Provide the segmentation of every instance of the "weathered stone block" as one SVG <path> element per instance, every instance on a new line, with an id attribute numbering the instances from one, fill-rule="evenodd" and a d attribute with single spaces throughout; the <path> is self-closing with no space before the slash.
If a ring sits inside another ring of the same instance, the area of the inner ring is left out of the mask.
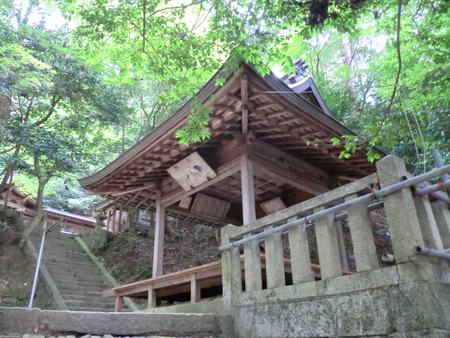
<path id="1" fill-rule="evenodd" d="M 337 309 L 338 335 L 343 337 L 350 336 L 376 335 L 387 334 L 393 331 L 390 318 L 390 305 L 388 295 L 385 291 L 375 290 L 373 291 L 367 291 L 349 295 L 338 297 L 336 301 Z"/>
<path id="2" fill-rule="evenodd" d="M 282 311 L 290 315 L 287 317 L 289 329 L 287 336 L 281 334 L 271 336 L 274 337 L 328 337 L 337 335 L 336 308 L 336 303 L 335 298 L 319 299 L 320 300 L 297 302 L 299 303 L 291 303 Z"/>
<path id="3" fill-rule="evenodd" d="M 253 329 L 253 337 L 288 337 L 289 333 L 289 319 L 290 317 L 286 304 L 273 304 L 269 305 L 257 306 L 255 310 Z"/>
<path id="4" fill-rule="evenodd" d="M 398 332 L 409 332 L 421 330 L 425 328 L 440 328 L 442 323 L 442 319 L 439 313 L 439 305 L 434 296 L 434 290 L 432 284 L 425 282 L 410 282 L 401 284 L 396 288 L 389 290 L 389 295 L 394 323 L 395 330 Z"/>

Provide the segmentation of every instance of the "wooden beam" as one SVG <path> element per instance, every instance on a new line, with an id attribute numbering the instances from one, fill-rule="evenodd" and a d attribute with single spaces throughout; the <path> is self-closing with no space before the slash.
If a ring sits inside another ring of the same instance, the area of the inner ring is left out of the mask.
<path id="1" fill-rule="evenodd" d="M 241 119 L 242 127 L 242 133 L 244 134 L 248 132 L 248 114 L 249 116 L 248 105 L 249 102 L 248 97 L 248 84 L 247 75 L 245 74 L 241 74 L 240 78 L 241 86 L 241 98 L 242 106 L 241 111 L 242 121 Z"/>
<path id="2" fill-rule="evenodd" d="M 152 277 L 155 278 L 161 276 L 163 273 L 163 251 L 164 239 L 165 217 L 165 209 L 162 205 L 161 190 L 157 190 L 156 193 L 157 196 L 156 201 L 156 213 L 155 218 L 156 222 L 155 227 L 154 252 L 153 257 L 153 271 Z"/>
<path id="3" fill-rule="evenodd" d="M 301 190 L 305 191 L 314 195 L 319 195 L 328 191 L 328 188 L 315 182 L 310 180 L 308 177 L 302 176 L 296 174 L 291 172 L 284 168 L 276 165 L 256 156 L 252 156 L 252 161 L 259 171 L 278 180 L 290 185 Z"/>

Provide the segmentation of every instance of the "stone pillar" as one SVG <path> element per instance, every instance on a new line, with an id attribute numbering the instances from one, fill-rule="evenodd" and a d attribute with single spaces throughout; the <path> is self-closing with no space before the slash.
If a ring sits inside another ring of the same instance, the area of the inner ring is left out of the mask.
<path id="1" fill-rule="evenodd" d="M 238 295 L 242 292 L 241 269 L 239 247 L 234 247 L 229 250 L 222 251 L 222 281 L 224 310 L 229 311 L 232 309 L 233 297 Z M 221 245 L 223 246 L 231 243 L 230 236 L 230 232 L 236 227 L 232 225 L 227 225 L 221 229 Z"/>
<path id="2" fill-rule="evenodd" d="M 450 249 L 450 213 L 448 205 L 441 201 L 437 200 L 431 202 L 431 206 L 439 232 L 442 242 L 444 249 Z"/>
<path id="3" fill-rule="evenodd" d="M 277 233 L 270 235 L 265 238 L 266 265 L 267 288 L 275 288 L 285 286 L 285 273 L 284 266 L 283 245 L 281 237 L 281 232 L 277 232 Z M 265 226 L 265 231 L 269 230 L 273 228 L 273 226 Z"/>
<path id="4" fill-rule="evenodd" d="M 330 214 L 315 220 L 315 226 L 317 242 L 322 281 L 324 280 L 342 275 L 341 262 L 336 230 L 334 224 L 334 214 Z M 319 207 L 314 209 L 314 214 L 325 209 L 324 207 Z"/>
<path id="5" fill-rule="evenodd" d="M 341 269 L 347 271 L 349 270 L 347 257 L 345 245 L 343 230 L 341 221 L 335 221 L 334 224 L 336 231 L 337 238 L 338 242 L 339 254 L 340 252 Z"/>
<path id="6" fill-rule="evenodd" d="M 357 271 L 364 271 L 376 269 L 379 267 L 376 250 L 372 229 L 372 223 L 367 210 L 367 203 L 358 203 L 347 208 L 347 212 L 355 258 Z M 354 199 L 358 197 L 356 194 L 344 198 L 346 202 Z"/>
<path id="7" fill-rule="evenodd" d="M 164 239 L 165 217 L 165 208 L 161 204 L 161 191 L 159 190 L 155 193 L 157 194 L 156 205 L 156 213 L 155 218 L 156 222 L 155 227 L 154 252 L 153 259 L 153 264 L 152 277 L 155 278 L 161 276 L 163 273 L 163 251 Z"/>
<path id="8" fill-rule="evenodd" d="M 424 245 L 419 222 L 412 194 L 410 188 L 405 188 L 398 192 L 383 197 L 384 206 L 387 218 L 395 258 L 397 262 L 404 262 L 410 260 L 415 254 L 415 247 Z M 408 175 L 403 159 L 390 155 L 378 161 L 376 164 L 378 176 L 381 188 L 384 188 L 400 182 Z"/>
<path id="9" fill-rule="evenodd" d="M 291 259 L 291 264 L 293 284 L 305 283 L 306 282 L 314 281 L 314 276 L 311 267 L 310 254 L 309 249 L 308 236 L 306 230 L 303 226 L 297 226 L 289 229 L 288 234 Z M 288 219 L 288 223 L 297 220 L 297 216 L 292 218 Z"/>
<path id="10" fill-rule="evenodd" d="M 443 244 L 439 232 L 431 206 L 429 199 L 430 198 L 426 195 L 421 197 L 416 197 L 414 200 L 420 225 L 424 243 L 426 247 L 441 251 L 443 251 Z"/>

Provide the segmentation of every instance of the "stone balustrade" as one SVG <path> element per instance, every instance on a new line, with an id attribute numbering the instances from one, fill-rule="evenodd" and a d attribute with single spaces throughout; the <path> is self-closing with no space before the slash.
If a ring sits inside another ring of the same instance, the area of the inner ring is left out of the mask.
<path id="1" fill-rule="evenodd" d="M 231 309 L 241 294 L 262 291 L 264 285 L 269 291 L 286 287 L 283 250 L 282 231 L 274 232 L 273 228 L 279 228 L 306 216 L 321 213 L 329 208 L 338 206 L 356 199 L 360 196 L 394 185 L 411 177 L 401 159 L 393 156 L 389 156 L 377 162 L 377 173 L 331 191 L 273 214 L 241 227 L 230 225 L 222 228 L 222 263 L 224 302 L 225 309 Z M 450 214 L 447 205 L 440 201 L 430 202 L 429 196 L 417 197 L 413 192 L 414 188 L 407 187 L 382 197 L 393 254 L 397 264 L 417 259 L 416 246 L 422 246 L 442 251 L 446 248 L 450 248 Z M 342 276 L 348 266 L 340 219 L 344 218 L 337 212 L 318 217 L 312 222 L 305 221 L 287 229 L 288 243 L 290 253 L 292 285 L 314 282 L 314 277 L 311 270 L 310 251 L 306 227 L 314 227 L 322 281 Z M 373 233 L 373 227 L 368 210 L 368 205 L 378 201 L 366 199 L 360 203 L 350 204 L 344 211 L 347 216 L 356 268 L 356 273 L 380 269 Z M 245 271 L 244 284 L 241 275 L 239 240 L 258 234 L 254 239 L 243 244 Z M 265 274 L 261 271 L 260 256 L 260 241 L 264 244 L 266 256 Z"/>

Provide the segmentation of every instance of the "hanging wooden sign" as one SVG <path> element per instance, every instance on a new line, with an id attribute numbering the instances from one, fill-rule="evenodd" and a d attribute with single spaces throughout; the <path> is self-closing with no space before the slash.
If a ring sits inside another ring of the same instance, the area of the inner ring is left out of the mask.
<path id="1" fill-rule="evenodd" d="M 217 175 L 212 168 L 207 164 L 196 151 L 168 169 L 167 170 L 170 175 L 187 191 L 191 190 L 191 189 L 196 187 L 205 182 L 209 179 L 213 178 Z"/>

